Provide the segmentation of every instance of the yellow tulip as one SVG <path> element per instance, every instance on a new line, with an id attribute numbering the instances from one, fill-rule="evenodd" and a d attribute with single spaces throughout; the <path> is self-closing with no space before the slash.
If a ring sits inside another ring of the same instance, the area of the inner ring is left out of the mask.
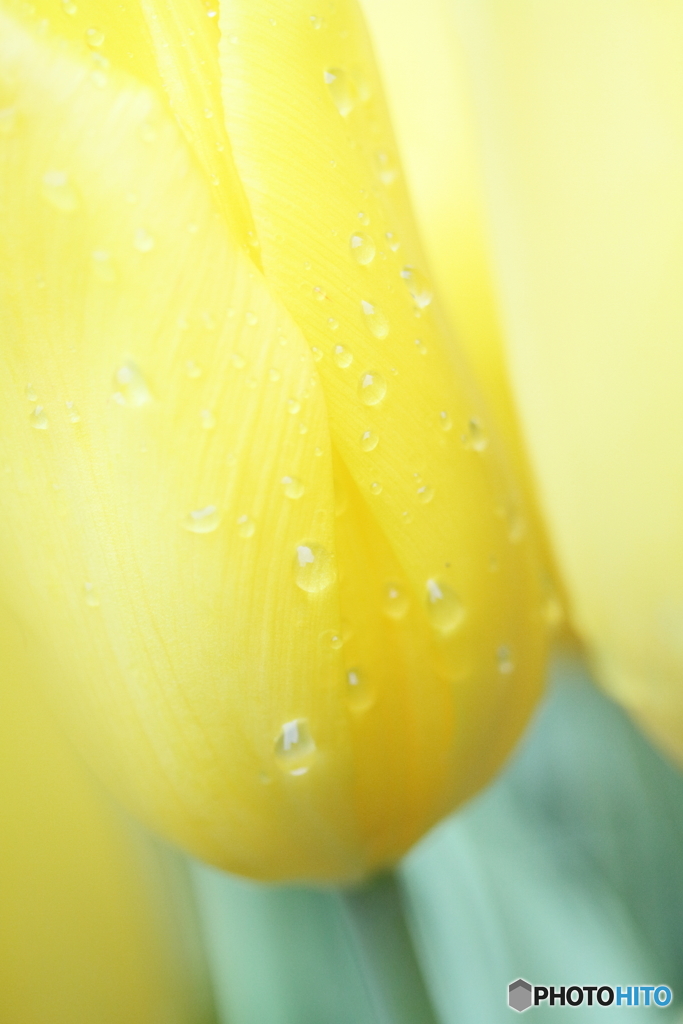
<path id="1" fill-rule="evenodd" d="M 683 478 L 681 467 L 683 424 L 681 393 L 683 312 L 680 265 L 683 230 L 683 67 L 679 56 L 683 11 L 678 3 L 641 0 L 557 3 L 529 0 L 516 3 L 455 1 L 451 6 L 468 53 L 482 136 L 491 240 L 509 351 L 510 367 L 543 509 L 571 600 L 572 617 L 603 683 L 674 757 L 683 761 Z"/>
<path id="2" fill-rule="evenodd" d="M 3 438 L 6 476 L 2 491 L 3 597 L 35 637 L 36 656 L 73 737 L 101 777 L 140 818 L 210 863 L 260 879 L 350 880 L 393 862 L 430 826 L 492 777 L 521 731 L 540 690 L 545 628 L 541 574 L 523 503 L 491 416 L 438 309 L 410 213 L 401 168 L 362 19 L 352 0 L 309 4 L 235 0 L 218 10 L 183 1 L 54 6 L 40 0 L 29 17 L 0 3 L 0 80 L 3 136 L 0 145 Z"/>
<path id="3" fill-rule="evenodd" d="M 207 1019 L 208 993 L 199 969 L 201 955 L 189 901 L 188 887 L 175 857 L 130 825 L 101 791 L 54 724 L 37 692 L 29 647 L 19 627 L 3 610 L 0 632 L 3 653 L 0 712 L 0 1020 L 13 1024 L 147 1024 L 162 1020 L 171 1024 L 194 1024 Z"/>

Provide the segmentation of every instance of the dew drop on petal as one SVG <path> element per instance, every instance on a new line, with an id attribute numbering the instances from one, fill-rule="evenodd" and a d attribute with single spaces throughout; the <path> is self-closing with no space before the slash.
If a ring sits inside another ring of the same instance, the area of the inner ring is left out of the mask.
<path id="1" fill-rule="evenodd" d="M 358 388 L 359 394 L 363 403 L 369 406 L 373 406 L 378 404 L 384 399 L 387 389 L 386 383 L 379 373 L 373 372 L 367 372 L 360 377 Z"/>
<path id="2" fill-rule="evenodd" d="M 382 486 L 379 482 L 375 481 L 370 484 L 370 490 L 373 495 L 378 495 L 382 493 Z"/>
<path id="3" fill-rule="evenodd" d="M 31 413 L 29 417 L 31 425 L 34 429 L 40 430 L 44 430 L 48 429 L 49 423 L 47 416 L 44 410 L 43 406 L 37 405 Z"/>
<path id="4" fill-rule="evenodd" d="M 365 675 L 356 668 L 347 671 L 346 677 L 347 687 L 347 696 L 349 708 L 354 712 L 359 713 L 368 710 L 374 702 L 375 698 L 375 694 L 373 690 L 369 685 Z"/>
<path id="5" fill-rule="evenodd" d="M 382 150 L 375 153 L 374 158 L 374 162 L 376 173 L 383 185 L 388 187 L 392 185 L 396 179 L 398 174 L 398 168 L 390 153 Z"/>
<path id="6" fill-rule="evenodd" d="M 355 105 L 355 90 L 349 77 L 343 69 L 334 67 L 324 71 L 323 77 L 330 96 L 339 113 L 344 117 L 349 116 Z"/>
<path id="7" fill-rule="evenodd" d="M 475 451 L 480 452 L 484 451 L 488 445 L 488 439 L 480 420 L 473 416 L 468 422 L 466 433 L 463 436 L 463 444 L 466 448 L 470 448 Z"/>
<path id="8" fill-rule="evenodd" d="M 433 500 L 435 493 L 434 488 L 426 484 L 421 484 L 416 491 L 417 499 L 423 504 L 428 504 Z"/>
<path id="9" fill-rule="evenodd" d="M 386 338 L 389 333 L 389 322 L 386 316 L 375 304 L 362 300 L 361 307 L 367 325 L 371 333 L 379 340 Z"/>
<path id="10" fill-rule="evenodd" d="M 356 232 L 350 236 L 350 246 L 351 254 L 359 265 L 369 265 L 375 257 L 376 249 L 373 239 L 368 235 L 360 232 Z"/>
<path id="11" fill-rule="evenodd" d="M 407 613 L 410 603 L 408 595 L 405 592 L 397 583 L 389 582 L 385 585 L 382 609 L 385 615 L 390 618 L 397 621 L 405 617 Z"/>
<path id="12" fill-rule="evenodd" d="M 151 394 L 144 377 L 139 368 L 133 362 L 127 362 L 116 370 L 113 383 L 115 390 L 113 397 L 119 404 L 131 407 L 139 407 L 151 401 Z"/>
<path id="13" fill-rule="evenodd" d="M 32 384 L 28 383 L 25 389 L 25 394 L 28 401 L 34 403 L 38 401 L 37 395 Z"/>
<path id="14" fill-rule="evenodd" d="M 500 645 L 496 652 L 496 657 L 498 670 L 501 674 L 506 675 L 511 674 L 514 670 L 514 663 L 510 648 L 506 645 Z"/>
<path id="15" fill-rule="evenodd" d="M 433 627 L 441 634 L 448 635 L 452 633 L 462 624 L 465 614 L 464 606 L 457 595 L 449 586 L 438 579 L 432 578 L 426 581 L 426 601 L 428 616 Z"/>
<path id="16" fill-rule="evenodd" d="M 332 555 L 321 545 L 314 543 L 307 543 L 297 546 L 294 563 L 295 573 L 295 582 L 300 589 L 308 593 L 318 593 L 327 589 L 336 580 L 336 572 Z"/>
<path id="17" fill-rule="evenodd" d="M 361 435 L 360 444 L 362 450 L 368 452 L 373 451 L 377 446 L 379 442 L 379 436 L 371 430 L 367 430 Z"/>
<path id="18" fill-rule="evenodd" d="M 336 651 L 342 648 L 344 641 L 340 630 L 325 630 L 320 635 L 320 641 L 324 650 L 328 650 Z"/>
<path id="19" fill-rule="evenodd" d="M 187 360 L 185 368 L 186 375 L 191 379 L 196 379 L 200 377 L 202 373 L 201 367 L 193 360 Z"/>
<path id="20" fill-rule="evenodd" d="M 399 249 L 400 243 L 395 234 L 391 231 L 387 231 L 385 235 L 388 244 L 390 249 L 395 252 Z"/>
<path id="21" fill-rule="evenodd" d="M 105 40 L 105 33 L 99 29 L 94 27 L 89 27 L 85 33 L 85 39 L 88 46 L 98 48 L 104 44 Z"/>
<path id="22" fill-rule="evenodd" d="M 452 420 L 450 415 L 447 411 L 443 410 L 439 412 L 439 424 L 441 428 L 444 432 L 449 432 L 452 428 Z"/>
<path id="23" fill-rule="evenodd" d="M 275 757 L 279 767 L 282 771 L 295 776 L 303 775 L 308 771 L 315 757 L 316 747 L 306 719 L 300 718 L 284 723 L 275 742 Z"/>
<path id="24" fill-rule="evenodd" d="M 59 170 L 50 170 L 44 174 L 42 181 L 42 196 L 53 207 L 63 213 L 70 213 L 76 210 L 79 204 L 78 192 L 66 173 Z"/>
<path id="25" fill-rule="evenodd" d="M 406 266 L 401 270 L 401 275 L 418 310 L 429 306 L 433 298 L 433 293 L 428 280 L 424 274 L 416 268 L 411 266 Z"/>
<path id="26" fill-rule="evenodd" d="M 70 423 L 75 424 L 80 422 L 81 418 L 80 414 L 78 410 L 72 401 L 66 401 L 65 404 L 67 412 L 67 417 Z"/>
<path id="27" fill-rule="evenodd" d="M 240 537 L 246 539 L 250 538 L 254 535 L 256 527 L 254 520 L 250 516 L 243 514 L 237 518 L 237 532 Z"/>
<path id="28" fill-rule="evenodd" d="M 281 482 L 285 496 L 292 500 L 297 500 L 301 498 L 305 492 L 305 487 L 301 480 L 292 476 L 286 476 L 282 478 Z"/>
<path id="29" fill-rule="evenodd" d="M 333 349 L 333 360 L 337 366 L 344 369 L 349 367 L 353 361 L 353 354 L 342 345 L 336 345 Z"/>
<path id="30" fill-rule="evenodd" d="M 100 606 L 100 599 L 97 590 L 92 582 L 84 582 L 84 597 L 86 605 L 91 608 L 96 608 Z"/>
<path id="31" fill-rule="evenodd" d="M 295 415 L 299 413 L 301 409 L 301 403 L 296 399 L 288 399 L 287 406 L 288 410 L 291 415 Z"/>
<path id="32" fill-rule="evenodd" d="M 220 513 L 218 509 L 215 505 L 208 505 L 203 508 L 191 511 L 183 521 L 183 525 L 186 530 L 193 533 L 200 534 L 213 532 L 218 526 L 220 522 Z"/>
<path id="33" fill-rule="evenodd" d="M 155 247 L 155 239 L 146 229 L 139 227 L 134 233 L 133 242 L 133 246 L 136 251 L 143 254 L 150 252 Z"/>

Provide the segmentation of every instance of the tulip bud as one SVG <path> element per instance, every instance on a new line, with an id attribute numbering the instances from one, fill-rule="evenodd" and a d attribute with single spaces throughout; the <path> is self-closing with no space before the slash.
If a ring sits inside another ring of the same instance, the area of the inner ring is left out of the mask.
<path id="1" fill-rule="evenodd" d="M 512 747 L 539 693 L 545 629 L 538 565 L 520 497 L 492 423 L 457 346 L 445 330 L 418 245 L 379 83 L 358 11 L 351 3 L 324 4 L 313 18 L 305 4 L 244 3 L 222 9 L 220 51 L 223 105 L 207 121 L 223 117 L 232 153 L 224 149 L 225 177 L 215 182 L 196 114 L 197 95 L 170 90 L 172 114 L 154 89 L 112 60 L 105 79 L 93 77 L 86 57 L 2 13 L 0 46 L 5 108 L 17 111 L 0 159 L 3 231 L 0 240 L 6 486 L 2 495 L 4 596 L 31 629 L 71 732 L 101 776 L 140 817 L 197 855 L 221 867 L 262 879 L 349 880 L 393 862 L 429 827 L 488 780 Z M 233 210 L 231 182 L 242 181 Z"/>

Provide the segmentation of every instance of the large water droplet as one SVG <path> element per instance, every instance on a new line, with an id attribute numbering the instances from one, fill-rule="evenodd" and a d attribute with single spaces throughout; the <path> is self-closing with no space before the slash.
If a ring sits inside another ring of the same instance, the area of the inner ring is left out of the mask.
<path id="1" fill-rule="evenodd" d="M 315 757 L 316 745 L 311 735 L 307 720 L 300 718 L 284 723 L 275 742 L 275 757 L 281 770 L 295 776 L 303 775 L 308 771 Z"/>
<path id="2" fill-rule="evenodd" d="M 375 432 L 368 430 L 361 435 L 360 444 L 362 450 L 367 452 L 372 451 L 376 448 L 379 442 L 379 437 Z"/>
<path id="3" fill-rule="evenodd" d="M 349 367 L 353 361 L 353 354 L 342 345 L 336 345 L 333 349 L 333 357 L 335 364 L 339 367 L 344 369 Z"/>
<path id="4" fill-rule="evenodd" d="M 382 493 L 382 486 L 379 482 L 375 481 L 370 484 L 370 490 L 373 495 L 378 495 Z"/>
<path id="5" fill-rule="evenodd" d="M 328 588 L 336 580 L 336 572 L 332 555 L 322 546 L 316 543 L 308 543 L 297 546 L 295 560 L 295 582 L 300 589 L 308 593 L 319 593 Z"/>
<path id="6" fill-rule="evenodd" d="M 390 582 L 386 584 L 384 591 L 383 610 L 385 615 L 392 619 L 397 621 L 405 617 L 409 607 L 410 601 L 408 596 L 402 588 L 396 583 Z"/>
<path id="7" fill-rule="evenodd" d="M 239 536 L 245 539 L 251 538 L 254 535 L 256 527 L 255 522 L 250 516 L 243 514 L 238 517 L 237 522 L 237 531 Z"/>
<path id="8" fill-rule="evenodd" d="M 69 213 L 75 211 L 79 204 L 78 192 L 65 172 L 57 170 L 49 170 L 42 178 L 42 194 L 44 199 L 60 212 Z"/>
<path id="9" fill-rule="evenodd" d="M 364 373 L 360 378 L 358 388 L 361 399 L 366 405 L 371 406 L 379 404 L 384 398 L 386 394 L 387 388 L 385 380 L 375 371 Z"/>
<path id="10" fill-rule="evenodd" d="M 374 702 L 375 698 L 375 693 L 368 683 L 366 677 L 357 669 L 352 669 L 347 672 L 347 691 L 348 703 L 351 710 L 358 713 L 368 710 Z"/>
<path id="11" fill-rule="evenodd" d="M 413 300 L 418 309 L 426 308 L 431 302 L 433 297 L 433 293 L 430 285 L 426 277 L 421 271 L 414 267 L 410 266 L 405 266 L 401 272 L 401 276 L 404 281 Z"/>
<path id="12" fill-rule="evenodd" d="M 465 614 L 464 606 L 457 595 L 449 586 L 438 579 L 431 578 L 426 581 L 426 602 L 429 618 L 433 627 L 444 636 L 452 633 L 462 624 Z"/>
<path id="13" fill-rule="evenodd" d="M 355 89 L 352 82 L 346 72 L 339 68 L 331 68 L 324 71 L 323 76 L 331 98 L 340 114 L 345 117 L 349 115 L 355 106 Z"/>
<path id="14" fill-rule="evenodd" d="M 305 487 L 301 480 L 292 476 L 286 476 L 282 478 L 281 484 L 282 483 L 285 496 L 293 500 L 297 500 L 301 498 L 305 492 Z"/>
<path id="15" fill-rule="evenodd" d="M 375 305 L 369 302 L 363 300 L 361 303 L 361 308 L 364 315 L 366 324 L 373 335 L 380 340 L 386 338 L 389 333 L 389 322 L 385 314 Z"/>
<path id="16" fill-rule="evenodd" d="M 350 236 L 350 246 L 351 252 L 356 262 L 362 265 L 367 265 L 371 263 L 374 258 L 376 251 L 375 243 L 369 235 L 360 232 L 356 232 Z"/>
<path id="17" fill-rule="evenodd" d="M 113 395 L 114 400 L 122 405 L 132 407 L 139 407 L 151 401 L 151 394 L 144 377 L 138 367 L 133 362 L 127 362 L 116 370 L 114 377 L 114 385 L 116 389 Z"/>
<path id="18" fill-rule="evenodd" d="M 44 430 L 48 429 L 49 423 L 47 416 L 44 410 L 43 406 L 37 405 L 30 415 L 29 419 L 32 427 L 39 430 Z"/>
<path id="19" fill-rule="evenodd" d="M 514 663 L 510 648 L 506 645 L 500 645 L 497 650 L 496 655 L 498 670 L 501 674 L 506 675 L 511 674 L 514 670 Z"/>
<path id="20" fill-rule="evenodd" d="M 220 522 L 220 513 L 218 509 L 215 505 L 209 505 L 201 509 L 191 511 L 183 521 L 184 528 L 190 532 L 200 534 L 213 532 L 218 526 Z"/>

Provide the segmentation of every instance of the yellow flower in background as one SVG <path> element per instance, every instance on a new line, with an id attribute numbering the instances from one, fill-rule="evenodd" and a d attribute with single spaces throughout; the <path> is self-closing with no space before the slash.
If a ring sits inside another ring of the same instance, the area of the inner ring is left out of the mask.
<path id="1" fill-rule="evenodd" d="M 206 861 L 260 879 L 352 880 L 397 859 L 428 827 L 490 779 L 520 734 L 539 692 L 548 607 L 532 531 L 492 417 L 442 319 L 413 226 L 397 153 L 363 24 L 354 3 L 233 2 L 218 9 L 194 3 L 61 4 L 40 0 L 30 18 L 6 0 L 0 7 L 1 369 L 3 598 L 30 632 L 44 678 L 79 745 L 102 778 L 144 820 Z"/>
<path id="2" fill-rule="evenodd" d="M 683 10 L 673 2 L 543 3 L 454 0 L 449 9 L 467 52 L 481 138 L 492 251 L 509 354 L 510 371 L 543 509 L 569 595 L 572 616 L 602 683 L 680 764 L 683 757 L 683 414 L 683 304 L 681 282 L 683 223 L 683 72 L 680 55 Z"/>

